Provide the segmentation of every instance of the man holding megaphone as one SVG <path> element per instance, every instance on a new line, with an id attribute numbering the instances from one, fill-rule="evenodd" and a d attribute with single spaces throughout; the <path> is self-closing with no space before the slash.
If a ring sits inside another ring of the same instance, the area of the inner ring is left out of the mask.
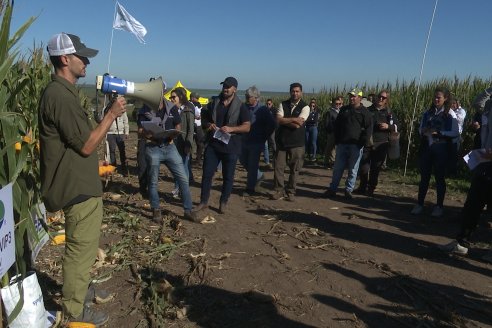
<path id="1" fill-rule="evenodd" d="M 101 143 L 114 120 L 125 112 L 126 100 L 122 97 L 117 97 L 100 123 L 95 129 L 86 111 L 82 106 L 75 85 L 79 78 L 86 76 L 86 67 L 90 62 L 88 58 L 94 57 L 99 52 L 85 46 L 78 36 L 64 33 L 54 35 L 49 41 L 47 49 L 55 71 L 50 82 L 44 90 L 39 106 L 39 125 L 41 157 L 41 192 L 46 209 L 51 212 L 64 210 L 66 242 L 63 267 L 62 307 L 66 321 L 90 323 L 100 327 L 110 319 L 107 314 L 94 310 L 85 303 L 90 277 L 90 270 L 95 261 L 98 247 L 103 214 L 102 193 L 102 186 L 98 172 L 98 162 L 97 147 Z"/>

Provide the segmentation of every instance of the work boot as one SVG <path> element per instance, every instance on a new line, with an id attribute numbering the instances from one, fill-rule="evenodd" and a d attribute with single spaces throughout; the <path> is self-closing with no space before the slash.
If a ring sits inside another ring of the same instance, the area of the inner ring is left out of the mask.
<path id="1" fill-rule="evenodd" d="M 114 299 L 114 294 L 112 294 L 103 289 L 96 288 L 94 284 L 90 284 L 84 301 L 84 304 L 88 305 L 94 302 L 94 303 L 99 304 L 103 304 L 109 302 Z"/>
<path id="2" fill-rule="evenodd" d="M 331 189 L 327 189 L 323 194 L 323 197 L 328 198 L 334 198 L 336 195 L 336 191 L 335 191 Z"/>
<path id="3" fill-rule="evenodd" d="M 162 217 L 161 210 L 159 209 L 153 209 L 153 215 L 152 220 L 156 223 L 161 223 L 162 221 Z"/>
<path id="4" fill-rule="evenodd" d="M 365 187 L 359 186 L 359 188 L 357 188 L 357 189 L 352 192 L 359 195 L 366 195 L 367 193 L 367 191 Z"/>
<path id="5" fill-rule="evenodd" d="M 189 210 L 186 210 L 184 213 L 184 219 L 194 222 L 200 222 L 200 219 L 198 219 L 196 212 L 193 212 Z"/>
<path id="6" fill-rule="evenodd" d="M 82 313 L 79 316 L 75 317 L 70 317 L 67 319 L 67 323 L 74 322 L 89 323 L 94 325 L 97 327 L 99 327 L 105 324 L 109 320 L 109 316 L 105 313 L 100 311 L 96 311 L 85 305 L 84 305 Z"/>

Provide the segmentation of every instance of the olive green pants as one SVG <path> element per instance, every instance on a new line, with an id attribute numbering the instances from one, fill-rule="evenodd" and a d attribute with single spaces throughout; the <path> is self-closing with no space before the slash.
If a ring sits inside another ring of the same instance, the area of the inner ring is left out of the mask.
<path id="1" fill-rule="evenodd" d="M 100 230 L 103 214 L 103 206 L 101 197 L 94 197 L 87 200 L 64 209 L 65 219 L 65 230 L 66 238 L 65 253 L 63 263 L 62 307 L 66 315 L 73 317 L 79 316 L 83 310 L 84 301 L 90 280 L 90 270 L 95 261 L 99 244 Z"/>

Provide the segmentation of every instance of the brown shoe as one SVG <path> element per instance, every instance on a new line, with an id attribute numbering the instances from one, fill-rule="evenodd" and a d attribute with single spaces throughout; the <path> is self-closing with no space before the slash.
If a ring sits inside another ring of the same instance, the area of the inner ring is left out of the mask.
<path id="1" fill-rule="evenodd" d="M 156 223 L 161 223 L 162 221 L 162 217 L 161 210 L 159 209 L 153 209 L 153 215 L 152 220 Z"/>
<path id="2" fill-rule="evenodd" d="M 295 194 L 291 193 L 288 193 L 285 199 L 286 200 L 291 202 L 295 202 Z"/>
<path id="3" fill-rule="evenodd" d="M 197 213 L 203 210 L 209 209 L 208 208 L 208 204 L 206 203 L 201 203 L 197 205 L 192 211 L 192 212 Z"/>
<path id="4" fill-rule="evenodd" d="M 285 192 L 280 190 L 276 191 L 273 195 L 272 193 L 271 197 L 274 201 L 275 200 L 280 200 L 285 198 Z"/>
<path id="5" fill-rule="evenodd" d="M 219 213 L 222 214 L 226 214 L 228 208 L 228 204 L 226 203 L 221 202 L 219 206 Z"/>

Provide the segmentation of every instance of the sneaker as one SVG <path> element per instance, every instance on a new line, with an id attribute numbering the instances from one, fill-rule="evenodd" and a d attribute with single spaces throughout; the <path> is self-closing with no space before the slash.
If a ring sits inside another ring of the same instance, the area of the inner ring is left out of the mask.
<path id="1" fill-rule="evenodd" d="M 352 192 L 348 191 L 347 189 L 344 194 L 344 197 L 349 200 L 352 200 L 353 198 Z"/>
<path id="2" fill-rule="evenodd" d="M 482 257 L 482 261 L 483 260 L 487 262 L 492 263 L 492 250 L 490 251 Z"/>
<path id="3" fill-rule="evenodd" d="M 100 289 L 96 288 L 94 284 L 90 284 L 84 301 L 84 304 L 88 305 L 92 303 L 101 304 L 107 303 L 114 299 L 114 294 L 112 294 L 103 289 Z"/>
<path id="4" fill-rule="evenodd" d="M 468 251 L 468 248 L 461 245 L 460 245 L 458 241 L 455 240 L 445 245 L 439 245 L 438 248 L 443 251 L 447 253 L 455 254 L 460 255 L 467 255 Z"/>
<path id="5" fill-rule="evenodd" d="M 105 313 L 100 311 L 96 311 L 85 305 L 82 312 L 79 316 L 75 317 L 68 318 L 68 323 L 73 322 L 89 323 L 94 325 L 97 327 L 99 327 L 103 325 L 108 322 L 109 318 L 108 314 Z"/>
<path id="6" fill-rule="evenodd" d="M 174 189 L 173 189 L 171 193 L 172 193 L 172 197 L 175 199 L 179 199 L 180 195 L 180 191 L 179 187 Z"/>
<path id="7" fill-rule="evenodd" d="M 423 211 L 423 206 L 416 204 L 418 205 L 415 205 L 411 212 L 411 214 L 416 215 L 418 215 L 422 213 Z"/>
<path id="8" fill-rule="evenodd" d="M 186 210 L 184 213 L 184 219 L 187 220 L 194 222 L 200 222 L 200 221 L 197 216 L 196 212 L 193 212 L 189 210 Z"/>
<path id="9" fill-rule="evenodd" d="M 271 195 L 271 198 L 274 200 L 279 200 L 284 199 L 286 195 L 285 194 L 283 191 L 276 191 L 275 193 Z"/>
<path id="10" fill-rule="evenodd" d="M 331 189 L 327 189 L 323 194 L 323 197 L 330 198 L 332 198 L 336 196 L 336 191 L 335 191 Z"/>
<path id="11" fill-rule="evenodd" d="M 435 206 L 433 209 L 431 216 L 434 217 L 441 217 L 443 214 L 443 208 L 438 206 Z"/>

